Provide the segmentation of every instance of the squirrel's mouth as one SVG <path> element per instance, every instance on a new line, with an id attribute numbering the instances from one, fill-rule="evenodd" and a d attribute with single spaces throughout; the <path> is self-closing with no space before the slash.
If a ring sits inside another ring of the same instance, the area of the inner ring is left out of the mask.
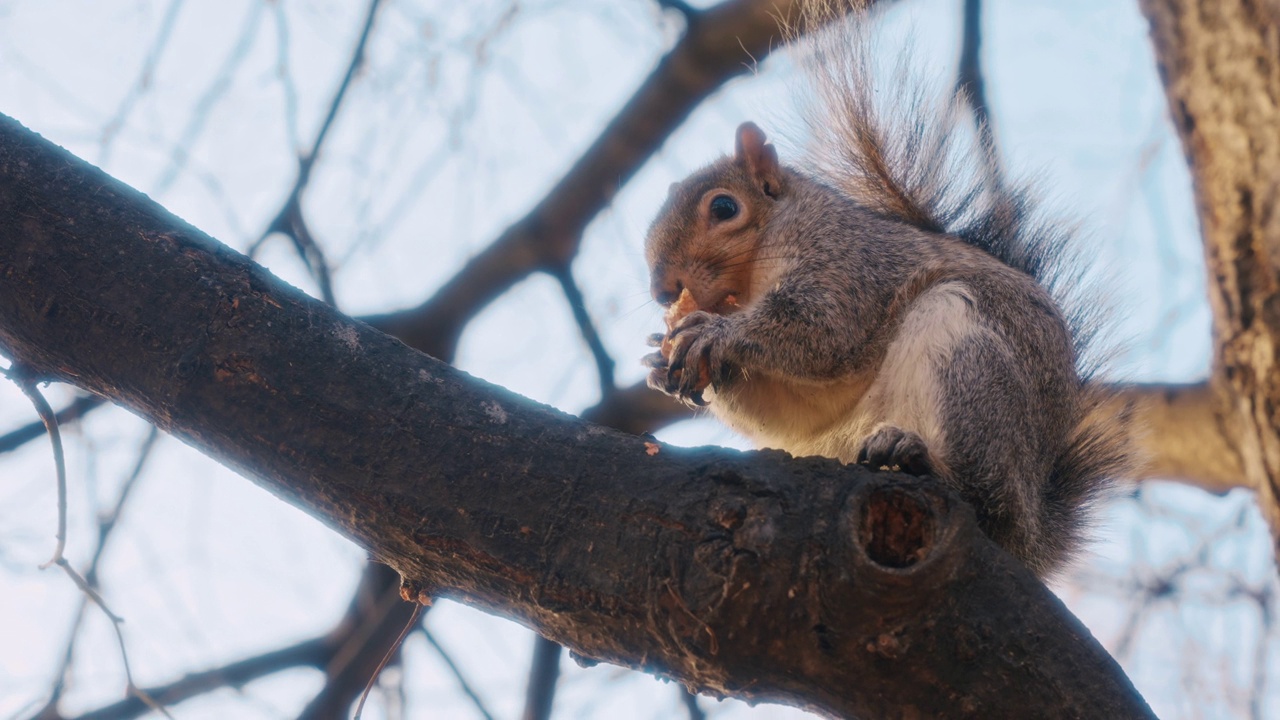
<path id="1" fill-rule="evenodd" d="M 727 290 L 720 294 L 717 300 L 707 306 L 706 310 L 714 314 L 727 315 L 740 311 L 745 303 L 745 299 L 735 290 Z"/>

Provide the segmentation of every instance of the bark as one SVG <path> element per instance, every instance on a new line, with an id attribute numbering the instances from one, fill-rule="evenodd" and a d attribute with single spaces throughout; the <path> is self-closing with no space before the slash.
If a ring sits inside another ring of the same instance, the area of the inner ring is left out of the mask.
<path id="1" fill-rule="evenodd" d="M 1191 168 L 1206 254 L 1210 305 L 1214 314 L 1213 427 L 1230 428 L 1229 441 L 1245 483 L 1257 491 L 1259 503 L 1276 539 L 1280 539 L 1280 374 L 1276 367 L 1280 339 L 1280 131 L 1280 3 L 1275 0 L 1142 0 L 1172 114 Z"/>
<path id="2" fill-rule="evenodd" d="M 402 573 L 410 596 L 444 596 L 515 619 L 591 661 L 603 660 L 676 679 L 703 692 L 791 704 L 829 715 L 857 717 L 1151 717 L 1124 675 L 1073 616 L 1025 569 L 982 535 L 968 506 L 928 481 L 875 473 L 820 458 L 793 460 L 779 452 L 740 453 L 719 449 L 677 450 L 586 423 L 467 376 L 285 285 L 246 258 L 205 236 L 137 193 L 6 119 L 0 119 L 0 293 L 0 349 L 29 373 L 68 382 L 120 403 L 330 524 Z"/>
<path id="3" fill-rule="evenodd" d="M 1108 417 L 1117 417 L 1124 405 L 1134 416 L 1131 441 L 1143 460 L 1139 479 L 1170 479 L 1194 485 L 1213 493 L 1224 493 L 1234 488 L 1250 486 L 1240 466 L 1240 457 L 1233 443 L 1236 433 L 1231 414 L 1223 414 L 1218 395 L 1208 383 L 1188 385 L 1140 384 L 1119 386 L 1111 404 L 1099 410 Z"/>

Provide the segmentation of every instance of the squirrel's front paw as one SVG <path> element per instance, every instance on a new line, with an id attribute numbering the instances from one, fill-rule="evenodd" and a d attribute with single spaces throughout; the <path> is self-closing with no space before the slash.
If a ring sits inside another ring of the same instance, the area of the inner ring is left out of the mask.
<path id="1" fill-rule="evenodd" d="M 663 357 L 661 353 L 654 353 L 644 359 L 645 364 L 652 368 L 647 381 L 650 387 L 695 405 L 704 406 L 703 392 L 708 386 L 722 382 L 728 373 L 728 366 L 723 357 L 726 322 L 725 317 L 697 310 L 680 320 L 668 335 L 671 344 L 670 357 Z"/>
<path id="2" fill-rule="evenodd" d="M 885 468 L 901 471 L 916 476 L 935 475 L 935 468 L 925 441 L 917 433 L 886 425 L 873 432 L 864 442 L 857 458 L 858 463 L 867 464 L 876 469 Z"/>

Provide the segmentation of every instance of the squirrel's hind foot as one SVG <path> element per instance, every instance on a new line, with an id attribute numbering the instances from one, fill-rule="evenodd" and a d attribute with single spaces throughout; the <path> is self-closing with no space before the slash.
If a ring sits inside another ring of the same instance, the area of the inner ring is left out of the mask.
<path id="1" fill-rule="evenodd" d="M 870 465 L 873 469 L 886 469 L 903 472 L 916 476 L 934 476 L 936 472 L 928 447 L 922 437 L 916 433 L 893 426 L 886 425 L 873 432 L 863 443 L 857 457 L 857 463 Z"/>

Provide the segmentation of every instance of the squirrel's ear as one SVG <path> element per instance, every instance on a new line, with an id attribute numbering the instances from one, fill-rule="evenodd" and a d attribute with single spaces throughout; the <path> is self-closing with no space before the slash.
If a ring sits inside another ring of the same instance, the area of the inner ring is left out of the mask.
<path id="1" fill-rule="evenodd" d="M 736 132 L 736 162 L 744 167 L 763 192 L 771 197 L 776 197 L 781 193 L 783 176 L 775 147 L 767 142 L 765 134 L 755 123 L 747 121 L 741 124 Z"/>

